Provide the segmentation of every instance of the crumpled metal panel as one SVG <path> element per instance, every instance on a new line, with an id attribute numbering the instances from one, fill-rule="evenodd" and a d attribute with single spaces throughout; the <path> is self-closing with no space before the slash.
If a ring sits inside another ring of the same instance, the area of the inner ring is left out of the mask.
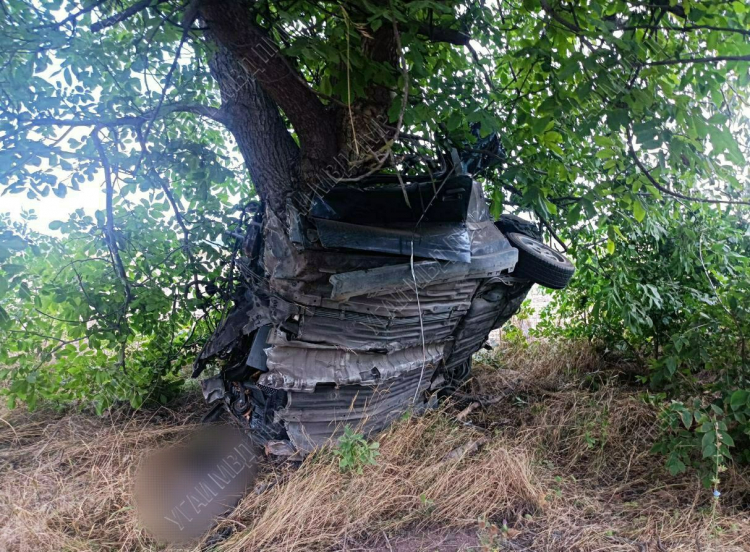
<path id="1" fill-rule="evenodd" d="M 471 253 L 473 257 L 494 254 L 513 249 L 508 241 L 492 221 L 483 221 L 479 222 L 471 222 L 467 223 L 467 228 L 469 232 L 471 244 Z"/>
<path id="2" fill-rule="evenodd" d="M 332 287 L 331 298 L 341 300 L 360 295 L 399 291 L 414 288 L 414 280 L 420 286 L 430 283 L 441 283 L 471 279 L 483 279 L 498 276 L 513 269 L 518 259 L 518 252 L 514 248 L 501 252 L 483 256 L 474 256 L 471 263 L 455 263 L 440 261 L 426 261 L 389 266 L 335 274 L 329 278 Z"/>
<path id="3" fill-rule="evenodd" d="M 306 308 L 299 318 L 298 339 L 320 343 L 324 342 L 359 351 L 373 350 L 390 351 L 416 346 L 421 343 L 423 330 L 425 342 L 445 341 L 451 337 L 458 323 L 468 310 L 479 282 L 470 281 L 425 286 L 419 290 L 419 302 L 413 288 L 400 293 L 360 296 L 341 302 L 325 300 L 323 306 Z"/>
<path id="4" fill-rule="evenodd" d="M 445 368 L 448 373 L 455 370 L 470 358 L 484 344 L 490 331 L 504 324 L 520 307 L 532 285 L 525 282 L 509 285 L 502 282 L 489 280 L 480 287 L 466 315 L 462 320 L 455 332 L 455 342 L 445 362 Z"/>
<path id="5" fill-rule="evenodd" d="M 341 387 L 319 386 L 311 393 L 290 392 L 288 406 L 278 414 L 285 426 L 290 440 L 298 450 L 309 452 L 330 442 L 335 442 L 347 426 L 366 435 L 373 432 L 382 430 L 413 406 L 415 396 L 419 396 L 426 391 L 434 371 L 428 367 L 423 373 L 421 369 L 402 374 L 397 378 L 374 386 L 352 385 Z"/>
<path id="6" fill-rule="evenodd" d="M 419 369 L 424 365 L 435 368 L 443 358 L 446 343 L 427 343 L 424 351 L 420 345 L 387 353 L 365 352 L 357 352 L 330 345 L 296 341 L 278 343 L 278 336 L 275 343 L 267 349 L 267 365 L 268 371 L 260 375 L 258 382 L 263 385 L 279 389 L 312 392 L 318 384 L 331 384 L 339 386 L 354 384 L 375 384 L 395 378 L 404 373 Z"/>
<path id="7" fill-rule="evenodd" d="M 291 240 L 287 234 L 287 226 L 269 210 L 266 215 L 265 242 L 263 261 L 268 277 L 268 281 L 272 292 L 277 280 L 290 280 L 309 283 L 325 283 L 330 275 L 346 270 L 358 270 L 401 263 L 403 259 L 394 255 L 380 254 L 354 253 L 350 251 L 340 251 L 326 250 L 318 246 L 305 249 Z"/>
<path id="8" fill-rule="evenodd" d="M 435 182 L 405 183 L 359 187 L 347 185 L 334 187 L 326 193 L 324 197 L 317 197 L 313 203 L 311 213 L 313 217 L 359 224 L 384 225 L 409 222 L 413 224 L 421 221 L 452 222 L 463 222 L 473 213 L 470 204 L 475 185 L 469 175 L 457 175 L 439 179 Z M 408 203 L 404 197 L 404 192 L 408 198 Z"/>
<path id="9" fill-rule="evenodd" d="M 283 295 L 286 299 L 307 307 L 307 312 L 314 312 L 309 309 L 319 307 L 336 312 L 357 313 L 388 317 L 409 317 L 418 316 L 420 312 L 434 314 L 459 310 L 467 311 L 480 280 L 463 280 L 458 282 L 447 282 L 436 284 L 427 284 L 419 287 L 419 307 L 417 303 L 417 295 L 414 290 L 413 281 L 411 287 L 400 291 L 361 295 L 338 301 L 329 297 L 331 287 L 326 288 L 326 297 L 304 293 L 298 288 L 285 288 Z"/>
<path id="10" fill-rule="evenodd" d="M 417 316 L 419 312 L 434 313 L 449 311 L 460 308 L 466 311 L 481 279 L 464 279 L 457 281 L 433 282 L 434 278 L 441 275 L 439 271 L 421 271 L 419 263 L 415 263 L 415 269 L 419 275 L 419 306 L 414 287 L 414 283 L 409 270 L 409 281 L 395 289 L 390 288 L 370 293 L 362 293 L 343 299 L 331 298 L 333 288 L 330 284 L 314 286 L 293 281 L 276 282 L 277 294 L 291 302 L 308 307 L 320 307 L 337 311 L 344 311 L 390 317 L 395 316 Z"/>
<path id="11" fill-rule="evenodd" d="M 383 209 L 368 211 L 367 202 L 354 202 L 348 212 L 346 190 L 339 189 L 317 204 L 313 219 L 291 207 L 284 222 L 267 208 L 262 219 L 262 239 L 249 261 L 238 261 L 247 289 L 213 341 L 209 343 L 199 361 L 219 356 L 227 363 L 223 370 L 227 407 L 250 415 L 250 432 L 267 440 L 290 440 L 299 451 L 308 451 L 339 435 L 346 424 L 365 432 L 381 429 L 410 407 L 425 407 L 428 392 L 452 385 L 466 373 L 466 360 L 482 346 L 490 330 L 507 320 L 518 308 L 531 284 L 507 278 L 518 260 L 518 253 L 493 223 L 480 185 L 464 176 L 451 180 L 447 188 L 419 185 L 408 188 L 416 203 L 389 211 L 385 208 L 402 189 L 389 187 L 361 191 L 363 197 L 377 197 Z M 211 397 L 218 397 L 220 390 L 215 381 L 208 384 Z M 252 333 L 271 326 L 266 340 Z M 253 358 L 240 354 L 245 346 L 249 354 L 256 343 Z M 260 359 L 258 345 L 266 354 L 265 364 Z"/>
<path id="12" fill-rule="evenodd" d="M 341 301 L 359 295 L 375 295 L 383 293 L 402 291 L 414 288 L 415 284 L 420 287 L 431 284 L 448 283 L 456 283 L 467 280 L 478 280 L 494 277 L 512 271 L 518 259 L 518 253 L 490 220 L 483 220 L 489 216 L 485 203 L 483 212 L 478 205 L 472 215 L 476 220 L 466 224 L 469 230 L 471 245 L 471 263 L 443 261 L 416 261 L 395 265 L 383 266 L 347 272 L 342 270 L 328 279 L 332 287 L 330 298 Z"/>
<path id="13" fill-rule="evenodd" d="M 268 306 L 261 301 L 259 296 L 249 292 L 245 293 L 246 299 L 242 309 L 238 309 L 228 315 L 223 324 L 222 330 L 216 333 L 215 338 L 210 341 L 200 356 L 204 358 L 209 358 L 227 350 L 237 343 L 242 335 L 250 333 L 258 327 L 271 323 L 271 316 Z"/>
<path id="14" fill-rule="evenodd" d="M 475 180 L 472 184 L 472 192 L 470 196 L 467 212 L 466 221 L 475 223 L 491 221 L 493 220 L 490 214 L 484 194 L 482 189 L 482 185 Z"/>
<path id="15" fill-rule="evenodd" d="M 417 228 L 413 226 L 395 225 L 386 228 L 319 219 L 314 219 L 321 243 L 325 248 L 343 248 L 379 252 L 418 257 L 469 263 L 471 259 L 471 239 L 470 234 L 464 223 L 424 223 Z"/>
<path id="16" fill-rule="evenodd" d="M 457 325 L 465 313 L 464 309 L 433 314 L 425 313 L 421 316 L 391 318 L 368 314 L 351 313 L 344 311 L 330 311 L 323 309 L 314 309 L 312 317 L 305 314 L 301 317 L 297 337 L 308 341 L 329 343 L 357 351 L 379 350 L 384 351 L 392 351 L 415 346 L 421 343 L 422 334 L 426 342 L 444 341 L 450 339 Z"/>

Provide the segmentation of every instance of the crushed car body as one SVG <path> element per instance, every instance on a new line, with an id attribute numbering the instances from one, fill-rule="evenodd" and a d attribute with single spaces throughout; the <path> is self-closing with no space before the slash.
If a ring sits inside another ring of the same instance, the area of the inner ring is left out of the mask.
<path id="1" fill-rule="evenodd" d="M 259 208 L 243 242 L 243 257 L 237 261 L 242 280 L 233 308 L 195 363 L 195 377 L 211 362 L 221 365 L 220 373 L 203 381 L 205 399 L 232 414 L 257 442 L 276 454 L 306 453 L 339 436 L 347 425 L 365 433 L 381 430 L 408 410 L 418 412 L 434 404 L 438 397 L 456 389 L 470 374 L 472 355 L 483 346 L 492 330 L 500 327 L 517 312 L 533 283 L 540 281 L 551 287 L 564 287 L 575 269 L 563 256 L 544 245 L 535 225 L 508 215 L 495 222 L 490 215 L 481 185 L 466 174 L 451 174 L 427 181 L 335 186 L 303 207 L 288 202 L 284 220 L 267 208 Z M 508 239 L 508 235 L 525 236 L 529 243 Z"/>

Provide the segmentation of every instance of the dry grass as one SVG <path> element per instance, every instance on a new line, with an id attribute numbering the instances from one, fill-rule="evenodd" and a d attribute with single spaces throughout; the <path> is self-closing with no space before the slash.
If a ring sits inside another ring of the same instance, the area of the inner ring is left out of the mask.
<path id="1" fill-rule="evenodd" d="M 475 416 L 475 422 L 486 427 L 503 426 L 503 439 L 523 441 L 534 452 L 536 472 L 548 490 L 549 503 L 542 517 L 518 526 L 523 532 L 516 538 L 531 550 L 710 551 L 750 550 L 750 517 L 747 512 L 750 495 L 750 472 L 732 467 L 723 476 L 723 496 L 718 506 L 692 473 L 676 477 L 669 476 L 663 466 L 663 458 L 650 454 L 649 450 L 659 435 L 657 412 L 641 399 L 642 388 L 628 387 L 637 367 L 615 361 L 604 361 L 585 343 L 550 344 L 539 342 L 527 347 L 498 352 L 494 359 L 500 369 L 479 369 L 473 383 L 473 392 L 499 391 L 497 374 L 516 390 L 511 399 Z"/>
<path id="2" fill-rule="evenodd" d="M 140 529 L 132 508 L 131 497 L 133 476 L 142 455 L 164 444 L 182 439 L 202 408 L 196 397 L 192 395 L 170 409 L 163 408 L 134 415 L 126 410 L 115 411 L 100 419 L 92 414 L 72 413 L 64 414 L 49 410 L 0 412 L 0 551 L 145 550 L 152 544 L 148 536 Z"/>
<path id="3" fill-rule="evenodd" d="M 379 438 L 382 453 L 376 466 L 369 468 L 363 476 L 341 474 L 336 459 L 329 454 L 322 454 L 308 462 L 287 482 L 262 495 L 249 497 L 231 518 L 239 520 L 250 520 L 248 527 L 225 545 L 225 550 L 301 550 L 324 549 L 345 541 L 367 541 L 373 534 L 380 538 L 382 531 L 393 534 L 406 528 L 419 529 L 429 526 L 455 526 L 476 525 L 478 520 L 503 516 L 518 517 L 538 511 L 544 500 L 542 491 L 533 482 L 530 460 L 523 449 L 500 442 L 492 442 L 475 455 L 452 459 L 446 458 L 451 452 L 482 437 L 479 431 L 458 428 L 444 413 L 433 413 L 426 416 L 400 422 Z"/>
<path id="4" fill-rule="evenodd" d="M 402 421 L 378 437 L 382 450 L 376 465 L 365 468 L 363 475 L 340 473 L 336 458 L 324 450 L 299 466 L 267 465 L 257 493 L 250 493 L 237 509 L 212 532 L 210 549 L 226 551 L 283 550 L 453 550 L 458 549 L 584 551 L 735 551 L 750 549 L 750 519 L 745 511 L 750 500 L 749 473 L 731 469 L 723 477 L 723 496 L 717 508 L 693 475 L 670 477 L 663 468 L 663 459 L 647 453 L 657 434 L 656 414 L 627 383 L 632 380 L 633 367 L 603 360 L 583 344 L 541 345 L 502 351 L 479 367 L 467 393 L 505 397 L 495 405 L 473 411 L 463 423 L 454 418 L 463 404 Z M 131 507 L 130 484 L 137 461 L 146 451 L 184 435 L 185 426 L 203 409 L 193 403 L 130 417 L 123 412 L 99 419 L 79 414 L 3 413 L 0 423 L 0 550 L 159 550 L 140 528 Z M 484 445 L 455 459 L 448 454 L 476 441 Z"/>

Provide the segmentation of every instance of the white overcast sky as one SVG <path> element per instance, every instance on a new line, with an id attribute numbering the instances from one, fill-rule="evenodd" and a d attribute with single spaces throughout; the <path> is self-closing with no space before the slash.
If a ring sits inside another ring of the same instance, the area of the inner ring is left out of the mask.
<path id="1" fill-rule="evenodd" d="M 96 178 L 94 181 L 82 183 L 79 191 L 69 190 L 65 198 L 59 198 L 50 193 L 48 197 L 37 200 L 31 200 L 23 193 L 13 195 L 9 194 L 0 197 L 0 212 L 9 212 L 14 219 L 18 219 L 23 209 L 29 210 L 34 209 L 38 219 L 28 225 L 35 231 L 49 234 L 53 233 L 49 228 L 49 223 L 55 220 L 66 221 L 76 209 L 83 208 L 86 213 L 92 216 L 97 209 L 104 209 L 105 203 L 105 196 L 101 183 Z"/>

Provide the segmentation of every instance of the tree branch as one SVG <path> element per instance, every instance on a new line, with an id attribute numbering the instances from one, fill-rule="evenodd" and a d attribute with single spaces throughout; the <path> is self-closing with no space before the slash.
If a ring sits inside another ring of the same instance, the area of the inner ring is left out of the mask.
<path id="1" fill-rule="evenodd" d="M 114 223 L 113 198 L 114 190 L 110 165 L 106 156 L 103 145 L 99 136 L 99 129 L 95 129 L 92 135 L 104 171 L 105 179 L 106 205 L 105 236 L 112 258 L 116 273 L 122 282 L 125 291 L 126 301 L 126 305 L 132 300 L 132 293 L 130 285 L 119 251 L 115 234 Z"/>
<path id="2" fill-rule="evenodd" d="M 689 201 L 712 204 L 741 205 L 746 205 L 750 206 L 750 201 L 732 200 L 718 200 L 689 196 L 670 190 L 659 184 L 642 162 L 635 151 L 633 144 L 633 135 L 632 130 L 629 126 L 627 130 L 628 142 L 628 150 L 630 156 L 634 161 L 639 170 L 643 173 L 652 185 L 661 192 L 670 196 Z"/>
<path id="3" fill-rule="evenodd" d="M 462 46 L 468 46 L 471 38 L 469 34 L 461 31 L 448 28 L 436 27 L 426 24 L 421 24 L 418 29 L 418 33 L 423 35 L 431 41 L 436 42 L 442 42 Z"/>
<path id="4" fill-rule="evenodd" d="M 653 66 L 658 66 L 682 64 L 697 63 L 711 63 L 723 61 L 750 61 L 750 55 L 740 55 L 736 56 L 722 56 L 708 57 L 692 58 L 672 59 L 655 61 L 646 63 L 646 65 Z"/>
<path id="5" fill-rule="evenodd" d="M 59 28 L 69 23 L 76 23 L 78 18 L 92 11 L 106 2 L 108 0 L 97 0 L 97 1 L 88 6 L 83 8 L 76 12 L 69 15 L 64 19 L 58 22 L 51 23 L 35 27 L 34 29 Z"/>
<path id="6" fill-rule="evenodd" d="M 482 64 L 477 52 L 469 42 L 467 42 L 466 45 L 475 63 L 478 67 L 484 76 L 487 84 L 492 91 L 497 92 L 495 85 L 490 76 Z"/>
<path id="7" fill-rule="evenodd" d="M 277 106 L 256 80 L 247 74 L 236 57 L 219 43 L 218 51 L 209 63 L 211 73 L 219 86 L 222 103 L 222 112 L 226 114 L 226 126 L 234 137 L 247 167 L 256 190 L 262 199 L 276 212 L 281 212 L 286 202 L 286 195 L 299 180 L 300 158 L 299 148 L 290 134 Z"/>
<path id="8" fill-rule="evenodd" d="M 157 180 L 160 186 L 172 208 L 176 220 L 183 233 L 183 238 L 184 250 L 193 271 L 193 282 L 196 298 L 200 298 L 201 296 L 199 285 L 198 273 L 196 260 L 191 250 L 190 235 L 180 208 L 169 185 L 166 180 L 156 173 L 152 166 L 151 171 L 153 175 Z M 142 147 L 146 148 L 145 139 L 142 143 Z"/>
<path id="9" fill-rule="evenodd" d="M 540 0 L 540 4 L 545 12 L 556 21 L 568 29 L 577 34 L 582 33 L 583 29 L 574 23 L 570 22 L 555 11 L 550 4 L 548 0 Z"/>
<path id="10" fill-rule="evenodd" d="M 227 123 L 226 114 L 219 108 L 208 106 L 185 104 L 174 104 L 170 105 L 164 105 L 159 108 L 141 115 L 120 117 L 112 119 L 98 119 L 94 118 L 80 119 L 64 119 L 52 117 L 45 117 L 33 119 L 24 123 L 29 127 L 46 126 L 93 127 L 109 128 L 120 126 L 139 126 L 146 123 L 153 118 L 163 117 L 173 113 L 191 113 L 202 116 L 223 124 Z"/>
<path id="11" fill-rule="evenodd" d="M 302 152 L 302 173 L 314 173 L 333 158 L 338 150 L 334 119 L 312 89 L 304 80 L 299 72 L 292 66 L 265 32 L 254 24 L 246 4 L 229 0 L 204 0 L 198 7 L 199 14 L 216 40 L 240 61 L 246 72 L 246 79 L 253 78 L 288 117 L 300 140 Z"/>
<path id="12" fill-rule="evenodd" d="M 721 32 L 738 33 L 746 36 L 750 36 L 750 30 L 730 27 L 725 27 L 709 25 L 693 25 L 681 27 L 673 27 L 653 25 L 636 25 L 632 26 L 626 26 L 618 27 L 618 30 L 628 31 L 643 30 L 683 32 L 689 32 L 699 30 L 711 30 Z"/>
<path id="13" fill-rule="evenodd" d="M 140 1 L 127 8 L 121 12 L 119 12 L 109 17 L 96 22 L 91 25 L 91 32 L 99 32 L 102 30 L 115 25 L 152 6 L 158 5 L 167 1 L 168 0 L 158 0 L 154 4 L 153 0 L 140 0 Z"/>
<path id="14" fill-rule="evenodd" d="M 157 106 L 149 120 L 145 131 L 144 141 L 147 141 L 152 127 L 163 104 L 170 86 L 173 75 L 178 63 L 181 51 L 187 38 L 189 31 L 189 27 L 184 28 L 171 65 L 164 80 L 164 85 L 161 92 Z"/>
<path id="15" fill-rule="evenodd" d="M 120 254 L 114 227 L 113 197 L 114 191 L 111 170 L 106 154 L 99 135 L 99 131 L 97 127 L 92 134 L 95 145 L 100 157 L 105 176 L 106 194 L 106 204 L 105 239 L 112 257 L 112 261 L 115 271 L 122 283 L 125 293 L 125 299 L 118 322 L 118 327 L 123 334 L 123 322 L 127 328 L 127 309 L 132 300 L 132 290 Z M 127 340 L 126 336 L 121 342 L 119 354 L 119 365 L 124 368 Z"/>

